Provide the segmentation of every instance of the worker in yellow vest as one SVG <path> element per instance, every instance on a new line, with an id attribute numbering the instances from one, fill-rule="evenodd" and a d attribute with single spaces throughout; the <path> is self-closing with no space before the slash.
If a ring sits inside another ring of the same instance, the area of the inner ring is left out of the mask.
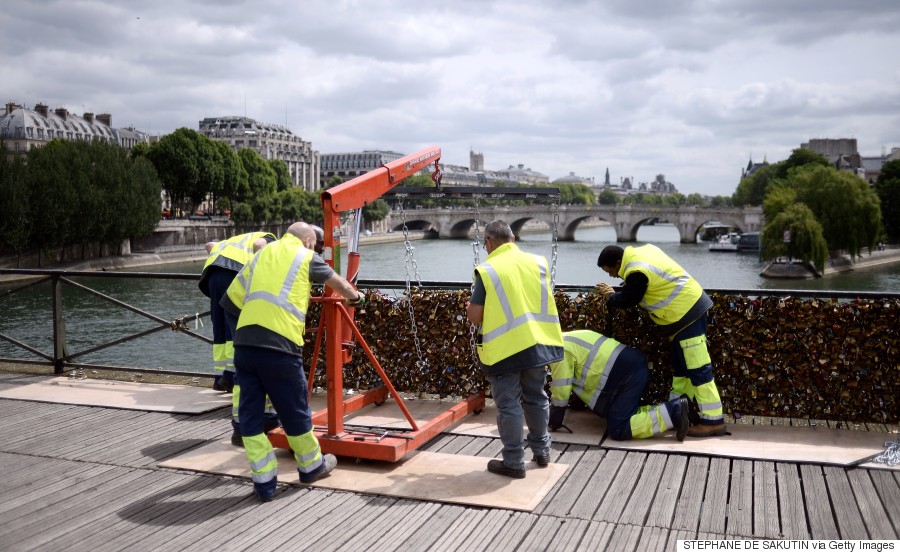
<path id="1" fill-rule="evenodd" d="M 240 394 L 240 385 L 235 379 L 233 337 L 237 320 L 221 307 L 220 302 L 226 291 L 236 275 L 258 250 L 276 239 L 273 234 L 266 232 L 252 232 L 234 236 L 225 240 L 208 242 L 205 247 L 209 255 L 202 272 L 199 286 L 202 292 L 210 298 L 210 308 L 213 331 L 213 359 L 214 369 L 221 372 L 214 381 L 213 389 L 232 393 L 232 428 L 231 443 L 236 446 L 243 446 L 242 442 L 238 409 Z M 267 432 L 281 426 L 272 404 L 267 401 L 265 427 Z"/>
<path id="2" fill-rule="evenodd" d="M 480 325 L 477 350 L 482 370 L 490 384 L 492 396 L 498 411 L 497 424 L 502 444 L 502 459 L 489 460 L 487 468 L 490 472 L 514 478 L 525 478 L 524 448 L 526 441 L 533 454 L 533 460 L 540 468 L 549 464 L 551 439 L 548 432 L 549 404 L 545 388 L 548 365 L 563 358 L 562 336 L 546 258 L 523 252 L 517 247 L 511 227 L 502 220 L 494 220 L 485 227 L 484 236 L 487 259 L 475 269 L 475 283 L 472 296 L 466 310 L 470 322 Z M 527 438 L 522 429 L 528 425 Z"/>
<path id="3" fill-rule="evenodd" d="M 683 441 L 690 427 L 689 419 L 692 413 L 686 396 L 651 406 L 638 406 L 647 385 L 649 372 L 645 356 L 637 350 L 596 332 L 588 330 L 563 331 L 565 353 L 562 361 L 551 364 L 551 399 L 549 426 L 552 431 L 563 427 L 564 416 L 573 394 L 592 411 L 607 420 L 607 432 L 613 440 L 623 440 L 647 438 L 675 428 L 677 441 Z"/>
<path id="4" fill-rule="evenodd" d="M 669 256 L 651 243 L 637 247 L 631 246 L 624 248 L 613 245 L 604 248 L 598 258 L 598 266 L 611 277 L 624 279 L 624 285 L 619 293 L 606 283 L 598 284 L 597 288 L 607 299 L 609 307 L 626 308 L 638 305 L 649 313 L 651 319 L 669 335 L 671 360 L 673 365 L 673 381 L 669 399 L 675 399 L 683 395 L 697 402 L 700 416 L 698 422 L 688 431 L 688 436 L 699 437 L 726 435 L 721 399 L 714 379 L 711 360 L 707 347 L 707 312 L 713 303 L 697 281 Z"/>
<path id="5" fill-rule="evenodd" d="M 332 454 L 322 454 L 312 426 L 306 378 L 303 370 L 302 351 L 305 322 L 312 283 L 322 283 L 335 291 L 355 307 L 363 305 L 366 298 L 329 266 L 313 250 L 317 235 L 309 224 L 298 222 L 290 226 L 282 238 L 260 250 L 235 278 L 222 301 L 222 306 L 238 318 L 234 339 L 236 372 L 241 388 L 239 410 L 244 448 L 251 466 L 251 475 L 257 496 L 263 501 L 270 501 L 275 494 L 277 481 L 277 463 L 272 446 L 264 432 L 265 397 L 268 393 L 281 422 L 297 463 L 301 483 L 312 483 L 332 471 L 338 462 Z"/>

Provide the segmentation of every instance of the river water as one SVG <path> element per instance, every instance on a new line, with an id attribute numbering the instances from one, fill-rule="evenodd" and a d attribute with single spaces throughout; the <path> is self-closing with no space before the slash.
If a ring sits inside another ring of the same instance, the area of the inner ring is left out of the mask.
<path id="1" fill-rule="evenodd" d="M 900 291 L 900 262 L 812 280 L 774 280 L 762 278 L 758 273 L 766 266 L 752 253 L 710 253 L 705 243 L 681 244 L 676 229 L 668 224 L 640 228 L 638 242 L 653 242 L 673 257 L 707 289 L 777 289 L 863 291 Z M 416 268 L 420 281 L 470 282 L 475 257 L 470 240 L 422 240 L 411 242 L 415 270 L 407 261 L 406 247 L 403 242 L 362 245 L 359 277 L 363 280 L 405 280 L 408 274 L 414 283 Z M 211 346 L 184 334 L 167 329 L 156 333 L 78 358 L 78 362 L 204 372 L 210 372 Z M 69 354 L 86 350 L 101 343 L 155 327 L 155 323 L 75 288 L 64 286 L 63 305 Z M 166 320 L 209 310 L 208 299 L 199 292 L 196 281 L 104 278 L 76 278 L 78 282 Z M 10 295 L 0 295 L 0 332 L 48 354 L 52 353 L 52 313 L 49 296 L 49 285 L 45 283 Z M 602 281 L 618 285 L 596 266 L 597 255 L 604 246 L 616 242 L 610 226 L 578 229 L 575 242 L 559 242 L 556 284 L 590 286 Z M 524 250 L 551 258 L 551 236 L 549 232 L 524 233 L 518 244 Z M 198 274 L 203 263 L 193 262 L 143 267 L 135 271 Z M 0 339 L 0 356 L 38 360 L 31 354 Z M 197 333 L 211 338 L 211 326 L 207 318 L 203 326 L 196 326 Z M 479 250 L 479 260 L 484 260 L 487 252 Z"/>

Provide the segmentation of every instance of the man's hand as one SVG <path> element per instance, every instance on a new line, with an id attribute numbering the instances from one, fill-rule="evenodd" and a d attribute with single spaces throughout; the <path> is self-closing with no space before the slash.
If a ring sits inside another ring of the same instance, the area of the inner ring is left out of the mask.
<path id="1" fill-rule="evenodd" d="M 360 308 L 364 306 L 366 301 L 365 296 L 362 292 L 357 291 L 358 295 L 356 299 L 351 301 L 347 301 L 347 305 L 356 308 Z"/>
<path id="2" fill-rule="evenodd" d="M 600 293 L 606 298 L 609 299 L 609 297 L 615 293 L 614 289 L 610 285 L 606 283 L 601 283 L 596 285 L 596 290 Z"/>

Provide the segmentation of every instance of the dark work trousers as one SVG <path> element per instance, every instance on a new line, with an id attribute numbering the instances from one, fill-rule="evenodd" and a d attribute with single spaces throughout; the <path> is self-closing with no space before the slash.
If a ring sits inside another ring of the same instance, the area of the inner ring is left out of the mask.
<path id="1" fill-rule="evenodd" d="M 277 413 L 273 412 L 267 406 L 265 414 L 265 423 L 266 429 L 277 427 L 280 425 Z M 231 313 L 223 309 L 224 317 L 230 333 L 233 335 L 236 329 L 238 319 Z M 232 425 L 235 430 L 241 431 L 241 425 L 239 416 L 232 416 Z M 241 382 L 236 372 L 234 375 L 234 384 L 237 389 L 237 393 L 240 398 L 241 391 Z M 239 405 L 233 405 L 233 411 L 237 410 L 239 412 Z M 265 402 L 268 406 L 269 401 Z"/>
<path id="2" fill-rule="evenodd" d="M 607 381 L 592 410 L 597 414 L 607 419 L 607 431 L 612 438 L 618 440 L 626 440 L 631 439 L 631 418 L 638 410 L 640 400 L 646 388 L 649 376 L 649 372 L 645 356 L 639 351 L 627 346 L 620 354 L 611 368 Z"/>
<path id="3" fill-rule="evenodd" d="M 287 435 L 298 436 L 312 431 L 311 413 L 308 401 L 307 381 L 303 369 L 302 358 L 273 350 L 256 347 L 235 346 L 235 361 L 238 381 L 241 387 L 239 410 L 242 434 L 246 436 L 257 435 L 264 432 L 265 420 L 265 398 L 267 393 Z"/>
<path id="4" fill-rule="evenodd" d="M 209 266 L 208 287 L 210 298 L 210 314 L 213 330 L 213 346 L 225 347 L 226 342 L 232 342 L 235 325 L 227 322 L 224 309 L 219 304 L 237 273 L 231 270 L 217 266 Z M 222 373 L 217 373 L 216 381 L 222 380 L 233 383 L 234 375 L 233 368 L 226 365 Z M 230 363 L 234 359 L 226 359 Z"/>

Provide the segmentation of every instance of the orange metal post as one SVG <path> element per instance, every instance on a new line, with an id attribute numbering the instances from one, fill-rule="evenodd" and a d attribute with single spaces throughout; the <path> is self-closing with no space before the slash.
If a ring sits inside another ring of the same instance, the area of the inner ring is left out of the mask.
<path id="1" fill-rule="evenodd" d="M 480 393 L 472 395 L 421 426 L 416 423 L 354 323 L 354 311 L 341 304 L 342 298 L 333 290 L 326 287 L 321 298 L 325 337 L 327 396 L 327 409 L 313 414 L 314 427 L 327 421 L 327 428 L 315 427 L 322 451 L 341 455 L 395 462 L 471 412 L 484 408 L 484 395 Z M 380 197 L 402 181 L 430 164 L 435 164 L 435 174 L 439 174 L 440 148 L 432 147 L 402 158 L 340 185 L 322 192 L 325 238 L 324 258 L 333 268 L 340 265 L 340 243 L 341 213 L 363 207 Z M 407 433 L 386 430 L 380 436 L 371 431 L 345 430 L 343 416 L 373 403 L 383 403 L 389 394 L 394 397 L 413 430 Z M 343 400 L 343 366 L 350 358 L 350 336 L 355 337 L 383 381 L 385 386 Z M 289 448 L 284 432 L 279 428 L 267 434 L 275 447 Z M 351 254 L 348 261 L 348 277 L 354 284 L 359 265 L 359 256 Z M 317 345 L 323 328 L 322 325 L 316 338 Z"/>

